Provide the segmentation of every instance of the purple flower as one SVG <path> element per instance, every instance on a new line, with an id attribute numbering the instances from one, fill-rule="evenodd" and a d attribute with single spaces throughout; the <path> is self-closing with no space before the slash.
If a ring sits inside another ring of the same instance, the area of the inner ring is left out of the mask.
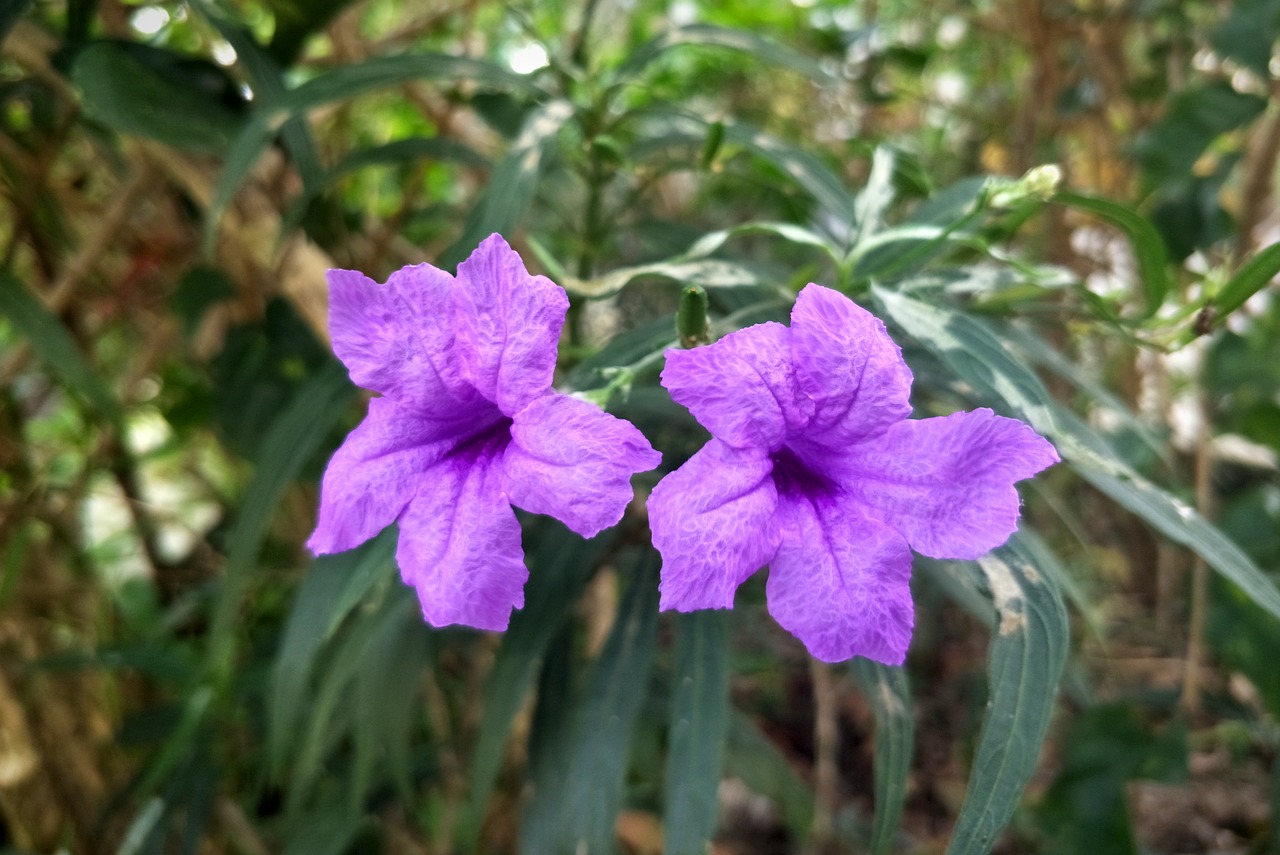
<path id="1" fill-rule="evenodd" d="M 839 661 L 858 655 L 895 665 L 904 660 L 914 622 L 910 589 L 911 549 L 936 558 L 975 558 L 1003 543 L 1016 528 L 1020 505 L 1014 482 L 1031 476 L 1059 459 L 1051 445 L 1024 423 L 983 410 L 909 421 L 912 374 L 881 322 L 838 292 L 811 283 L 798 295 L 789 327 L 770 322 L 740 330 L 707 347 L 668 351 L 662 381 L 675 400 L 686 407 L 714 436 L 702 449 L 654 488 L 648 504 L 654 543 L 662 555 L 661 609 L 731 608 L 737 587 L 764 564 L 771 566 L 766 591 L 770 613 L 820 660 Z"/>
<path id="2" fill-rule="evenodd" d="M 590 404 L 551 390 L 559 336 L 568 304 L 566 293 L 545 277 L 529 275 L 518 255 L 496 234 L 483 241 L 454 277 L 428 264 L 404 267 L 381 285 L 355 271 L 330 270 L 330 326 L 334 350 L 357 384 L 382 394 L 370 402 L 367 416 L 332 457 L 323 479 L 318 525 L 307 546 L 317 555 L 352 549 L 394 522 L 399 522 L 397 560 L 403 579 L 417 590 L 426 621 L 438 626 L 458 623 L 484 629 L 505 630 L 512 609 L 523 606 L 524 566 L 520 527 L 511 506 L 556 517 L 586 538 L 618 522 L 632 496 L 630 475 L 654 468 L 661 459 L 637 429 Z"/>

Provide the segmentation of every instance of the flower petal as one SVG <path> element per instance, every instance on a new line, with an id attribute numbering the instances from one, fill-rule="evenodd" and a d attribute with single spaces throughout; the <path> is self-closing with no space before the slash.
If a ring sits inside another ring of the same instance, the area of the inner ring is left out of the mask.
<path id="1" fill-rule="evenodd" d="M 943 417 L 900 422 L 879 438 L 849 451 L 848 464 L 839 464 L 842 480 L 869 511 L 902 533 L 915 550 L 931 557 L 973 559 L 1004 543 L 1017 527 L 1020 501 L 1013 482 L 1027 478 L 1059 460 L 1050 443 L 1021 421 L 998 416 L 986 408 Z"/>
<path id="2" fill-rule="evenodd" d="M 909 399 L 912 376 L 897 345 L 891 340 L 883 323 L 839 292 L 810 283 L 800 293 L 791 314 L 791 356 L 798 387 L 813 399 L 817 409 L 806 431 L 809 440 L 840 449 L 851 443 L 877 434 L 911 414 Z"/>
<path id="3" fill-rule="evenodd" d="M 630 479 L 633 474 L 655 468 L 662 457 L 633 425 L 606 413 L 589 403 L 553 392 L 535 400 L 515 415 L 504 463 L 506 489 L 512 503 L 528 511 L 553 516 L 586 538 L 618 523 L 633 495 Z"/>
<path id="4" fill-rule="evenodd" d="M 802 424 L 812 413 L 811 403 L 798 392 L 793 379 L 789 353 L 789 331 L 781 324 L 767 322 L 733 332 L 711 345 L 686 350 L 668 349 L 661 380 L 674 400 L 686 407 L 714 436 L 732 446 L 776 449 L 780 444 L 788 426 Z"/>
<path id="5" fill-rule="evenodd" d="M 455 438 L 461 430 L 456 423 L 431 422 L 412 404 L 389 398 L 375 398 L 370 401 L 366 418 L 347 438 L 331 459 L 323 477 L 317 527 L 307 544 L 314 554 L 327 554 L 351 549 L 371 538 L 395 520 L 418 489 L 426 472 L 456 444 Z"/>
<path id="6" fill-rule="evenodd" d="M 519 255 L 497 233 L 484 240 L 466 261 L 460 263 L 454 297 L 454 313 L 457 335 L 457 350 L 463 372 L 473 386 L 509 416 L 513 416 L 529 402 L 545 393 L 551 386 L 557 355 L 557 344 L 569 302 L 565 291 L 545 277 L 529 275 Z"/>
<path id="7" fill-rule="evenodd" d="M 486 452 L 476 456 L 452 455 L 427 472 L 422 486 L 401 517 L 397 558 L 403 580 L 416 589 L 425 619 L 434 626 L 460 624 L 487 630 L 506 630 L 512 609 L 524 606 L 523 588 L 529 572 L 524 565 L 520 526 L 502 490 L 502 472 L 497 457 Z"/>
<path id="8" fill-rule="evenodd" d="M 834 663 L 860 655 L 892 666 L 903 663 L 913 628 L 913 607 L 909 586 L 912 556 L 904 539 L 887 526 L 862 514 L 858 508 L 828 498 L 814 501 L 795 495 L 780 500 L 779 514 L 783 525 L 782 542 L 772 562 L 766 588 L 769 610 L 780 625 L 799 638 L 815 658 Z"/>
<path id="9" fill-rule="evenodd" d="M 772 519 L 779 498 L 771 477 L 772 464 L 766 452 L 750 449 L 736 449 L 714 438 L 681 467 L 664 478 L 654 488 L 647 503 L 654 545 L 662 555 L 660 608 L 687 611 L 708 608 L 732 608 L 737 587 L 772 558 L 779 545 Z"/>
<path id="10" fill-rule="evenodd" d="M 451 354 L 450 310 L 453 281 L 448 274 L 427 264 L 406 267 L 392 274 L 386 285 L 380 285 L 357 271 L 331 269 L 328 273 L 330 293 L 329 325 L 334 352 L 348 368 L 355 384 L 388 395 L 428 400 L 436 399 L 459 387 Z"/>

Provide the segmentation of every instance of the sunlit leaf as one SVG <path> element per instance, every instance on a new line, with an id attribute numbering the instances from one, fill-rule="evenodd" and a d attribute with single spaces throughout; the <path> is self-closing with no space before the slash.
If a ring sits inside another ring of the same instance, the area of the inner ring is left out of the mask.
<path id="1" fill-rule="evenodd" d="M 673 48 L 683 45 L 726 48 L 743 52 L 755 59 L 795 71 L 817 80 L 826 80 L 830 77 L 817 62 L 776 41 L 752 32 L 706 24 L 695 24 L 671 29 L 642 46 L 620 65 L 616 73 L 617 78 L 623 81 L 638 74 L 660 56 Z"/>

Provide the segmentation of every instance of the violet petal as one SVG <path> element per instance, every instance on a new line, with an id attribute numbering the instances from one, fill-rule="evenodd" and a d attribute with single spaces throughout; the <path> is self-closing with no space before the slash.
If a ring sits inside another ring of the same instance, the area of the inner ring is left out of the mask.
<path id="1" fill-rule="evenodd" d="M 769 611 L 780 625 L 799 638 L 816 658 L 833 663 L 859 655 L 890 665 L 902 664 L 910 641 L 914 617 L 909 585 L 912 559 L 909 548 L 901 536 L 886 525 L 863 515 L 858 507 L 828 499 L 811 501 L 799 495 L 780 499 L 779 516 L 786 531 L 771 565 L 766 588 Z"/>
<path id="2" fill-rule="evenodd" d="M 528 575 L 523 558 L 520 526 L 502 491 L 502 474 L 498 456 L 486 454 L 472 459 L 457 454 L 440 462 L 422 476 L 422 487 L 401 516 L 396 558 L 404 581 L 416 589 L 425 619 L 434 626 L 461 624 L 487 630 L 506 630 L 512 609 L 523 607 L 523 587 Z"/>
<path id="3" fill-rule="evenodd" d="M 771 477 L 772 463 L 765 451 L 734 448 L 714 438 L 682 466 L 661 480 L 647 501 L 654 544 L 663 557 L 660 608 L 684 611 L 706 608 L 732 608 L 737 587 L 772 558 L 779 545 L 772 519 L 779 499 Z"/>
<path id="4" fill-rule="evenodd" d="M 1021 421 L 998 416 L 986 408 L 937 418 L 900 422 L 882 436 L 854 449 L 840 468 L 848 470 L 844 478 L 857 498 L 870 512 L 901 532 L 916 551 L 937 558 L 973 559 L 1002 544 L 1016 530 L 1020 500 L 1013 483 L 1031 476 L 1059 460 L 1051 444 Z"/>
<path id="5" fill-rule="evenodd" d="M 662 458 L 632 424 L 605 413 L 590 403 L 553 392 L 533 401 L 514 416 L 511 432 L 512 441 L 505 454 L 506 489 L 512 503 L 528 511 L 553 516 L 584 537 L 590 537 L 618 522 L 634 494 L 629 480 L 634 473 L 655 468 Z"/>
<path id="6" fill-rule="evenodd" d="M 564 290 L 543 276 L 530 276 L 518 254 L 496 233 L 483 241 L 467 260 L 459 265 L 454 297 L 454 320 L 456 331 L 456 352 L 463 374 L 481 395 L 495 403 L 506 416 L 513 416 L 529 402 L 544 394 L 551 387 L 557 355 L 557 345 L 569 300 Z"/>
<path id="7" fill-rule="evenodd" d="M 880 320 L 837 291 L 810 283 L 799 294 L 791 315 L 791 355 L 798 387 L 813 399 L 817 409 L 806 431 L 807 440 L 836 449 L 875 435 L 911 414 L 909 399 L 912 376 L 899 350 Z"/>

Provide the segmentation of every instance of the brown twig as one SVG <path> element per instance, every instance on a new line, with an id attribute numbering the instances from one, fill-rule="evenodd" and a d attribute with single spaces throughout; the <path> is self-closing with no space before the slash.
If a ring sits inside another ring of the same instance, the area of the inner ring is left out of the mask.
<path id="1" fill-rule="evenodd" d="M 1208 569 L 1205 560 L 1198 554 L 1194 557 L 1188 639 L 1181 702 L 1183 710 L 1191 715 L 1200 710 L 1200 669 L 1203 653 L 1208 593 Z M 1205 519 L 1213 519 L 1213 501 L 1210 411 L 1203 394 L 1199 398 L 1200 426 L 1195 449 L 1195 491 L 1198 510 Z"/>

